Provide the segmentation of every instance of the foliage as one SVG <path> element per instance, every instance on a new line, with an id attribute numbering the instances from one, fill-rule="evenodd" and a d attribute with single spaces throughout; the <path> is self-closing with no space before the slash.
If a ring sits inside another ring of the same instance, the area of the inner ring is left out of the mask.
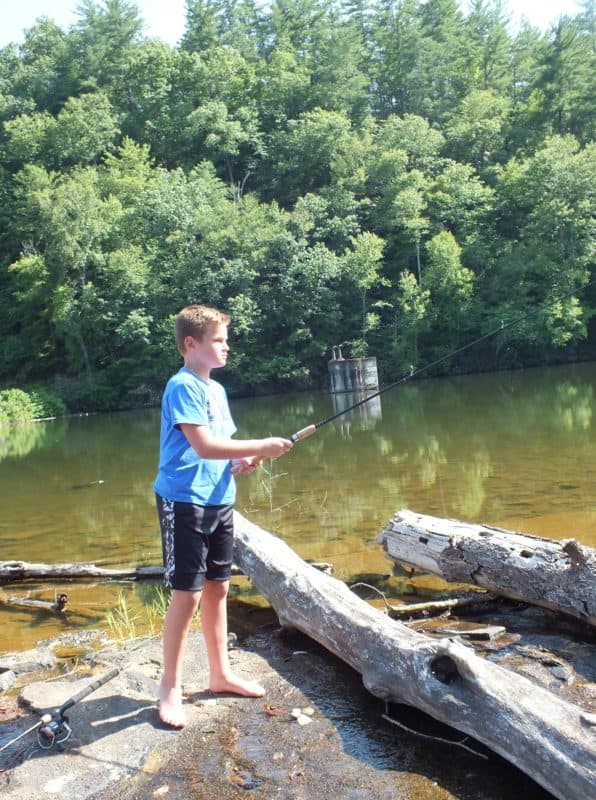
<path id="1" fill-rule="evenodd" d="M 126 642 L 136 639 L 143 635 L 154 635 L 161 629 L 166 612 L 169 599 L 169 592 L 161 586 L 152 586 L 150 592 L 142 592 L 147 596 L 143 598 L 145 607 L 141 610 L 133 611 L 123 591 L 119 592 L 116 606 L 106 613 L 106 621 L 110 630 L 118 642 Z"/>
<path id="2" fill-rule="evenodd" d="M 62 415 L 66 412 L 66 408 L 61 399 L 48 389 L 42 386 L 34 386 L 25 390 L 13 388 L 0 391 L 0 424 L 21 422 Z"/>
<path id="3" fill-rule="evenodd" d="M 592 11 L 564 18 L 544 34 L 526 25 L 512 35 L 502 5 L 494 0 L 473 0 L 466 15 L 455 0 L 379 0 L 375 3 L 313 0 L 276 0 L 270 4 L 208 0 L 188 1 L 186 29 L 179 48 L 145 38 L 137 6 L 127 0 L 84 0 L 74 27 L 63 31 L 46 17 L 27 30 L 23 43 L 0 49 L 0 381 L 6 386 L 50 385 L 70 410 L 114 409 L 156 400 L 166 378 L 180 363 L 172 338 L 172 316 L 187 303 L 202 302 L 223 307 L 232 314 L 232 353 L 224 379 L 233 392 L 253 393 L 322 384 L 329 346 L 346 341 L 351 355 L 374 353 L 385 376 L 426 363 L 512 319 L 525 318 L 500 336 L 462 354 L 456 369 L 486 369 L 596 355 L 593 326 L 596 292 L 590 290 L 594 261 L 595 175 L 593 79 L 596 49 Z M 52 404 L 28 393 L 3 400 L 12 418 Z"/>

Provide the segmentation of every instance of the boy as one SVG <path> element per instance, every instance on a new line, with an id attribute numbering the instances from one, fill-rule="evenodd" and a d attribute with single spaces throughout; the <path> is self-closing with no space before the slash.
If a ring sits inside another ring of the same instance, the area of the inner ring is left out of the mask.
<path id="1" fill-rule="evenodd" d="M 162 723 L 180 729 L 185 723 L 181 690 L 182 661 L 193 616 L 200 603 L 203 630 L 206 642 L 210 673 L 209 687 L 212 692 L 229 692 L 252 697 L 261 697 L 265 690 L 256 682 L 244 680 L 232 673 L 228 660 L 226 603 L 233 553 L 233 505 L 235 498 L 234 475 L 254 471 L 263 459 L 280 456 L 292 447 L 292 441 L 277 437 L 254 440 L 235 440 L 231 438 L 236 429 L 231 417 L 224 388 L 210 377 L 211 370 L 225 365 L 229 349 L 227 339 L 228 315 L 206 306 L 190 305 L 177 314 L 174 327 L 177 346 L 184 359 L 184 366 L 168 381 L 162 401 L 159 470 L 154 486 L 161 529 L 166 585 L 173 589 L 164 627 L 164 670 L 159 692 L 159 715 Z"/>

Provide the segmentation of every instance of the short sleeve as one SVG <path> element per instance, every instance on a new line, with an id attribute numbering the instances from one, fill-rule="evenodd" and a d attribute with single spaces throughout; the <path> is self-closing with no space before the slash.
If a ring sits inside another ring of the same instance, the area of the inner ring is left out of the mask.
<path id="1" fill-rule="evenodd" d="M 172 389 L 169 400 L 172 425 L 176 426 L 182 423 L 201 425 L 209 425 L 208 402 L 205 392 L 199 384 L 180 383 Z"/>

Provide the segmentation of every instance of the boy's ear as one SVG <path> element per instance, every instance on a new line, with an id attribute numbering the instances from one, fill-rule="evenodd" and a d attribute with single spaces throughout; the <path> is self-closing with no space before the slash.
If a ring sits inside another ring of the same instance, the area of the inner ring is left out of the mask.
<path id="1" fill-rule="evenodd" d="M 184 338 L 184 343 L 183 341 L 185 353 L 191 349 L 195 346 L 197 342 L 196 341 L 193 337 L 189 335 Z"/>

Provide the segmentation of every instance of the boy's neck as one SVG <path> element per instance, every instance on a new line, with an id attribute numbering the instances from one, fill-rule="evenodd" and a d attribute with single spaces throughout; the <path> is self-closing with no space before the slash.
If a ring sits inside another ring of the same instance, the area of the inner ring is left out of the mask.
<path id="1" fill-rule="evenodd" d="M 186 359 L 184 363 L 185 368 L 192 372 L 196 376 L 206 381 L 210 381 L 210 375 L 211 367 L 202 367 L 195 365 L 191 365 Z"/>

